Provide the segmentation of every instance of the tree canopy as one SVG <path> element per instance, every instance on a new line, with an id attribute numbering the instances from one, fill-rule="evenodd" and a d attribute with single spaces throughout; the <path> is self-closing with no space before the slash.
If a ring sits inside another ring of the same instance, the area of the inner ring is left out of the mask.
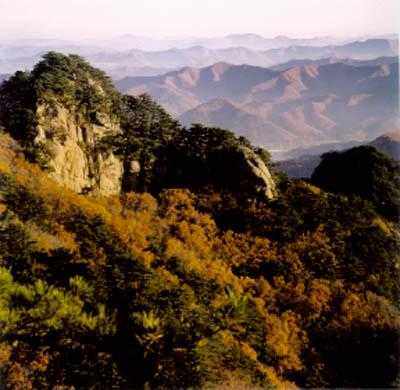
<path id="1" fill-rule="evenodd" d="M 370 146 L 361 146 L 342 152 L 334 152 L 323 155 L 321 162 L 312 175 L 311 181 L 316 185 L 328 191 L 360 196 L 362 198 L 370 201 L 381 214 L 395 219 L 399 216 L 400 204 L 400 171 L 399 164 L 374 148 Z"/>
<path id="2" fill-rule="evenodd" d="M 270 201 L 232 185 L 241 180 L 240 153 L 245 147 L 268 163 L 268 154 L 227 130 L 197 125 L 186 130 L 147 96 L 121 97 L 101 71 L 94 70 L 79 57 L 50 53 L 31 73 L 19 72 L 0 87 L 0 120 L 9 126 L 12 137 L 0 131 L 0 383 L 11 389 L 205 388 L 259 389 L 371 387 L 399 387 L 400 277 L 399 229 L 395 218 L 398 205 L 398 165 L 368 146 L 325 155 L 311 182 L 285 179 L 279 183 L 279 196 Z M 29 132 L 37 99 L 61 99 L 66 105 L 74 104 L 93 120 L 105 110 L 116 115 L 121 124 L 121 133 L 105 137 L 97 147 L 111 148 L 128 164 L 137 159 L 142 169 L 126 178 L 125 191 L 110 197 L 79 195 L 54 182 L 38 165 L 24 159 L 19 143 Z"/>

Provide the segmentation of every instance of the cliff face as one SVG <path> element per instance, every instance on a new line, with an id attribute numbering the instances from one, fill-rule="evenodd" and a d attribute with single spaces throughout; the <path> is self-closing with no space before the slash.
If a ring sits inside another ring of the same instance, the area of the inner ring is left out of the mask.
<path id="1" fill-rule="evenodd" d="M 36 128 L 37 134 L 34 140 L 35 147 L 46 150 L 49 173 L 53 178 L 67 187 L 79 193 L 91 191 L 105 195 L 120 193 L 123 170 L 122 162 L 110 151 L 101 150 L 99 146 L 103 137 L 120 133 L 120 128 L 118 122 L 112 120 L 108 115 L 97 115 L 96 123 L 90 122 L 86 120 L 76 112 L 72 112 L 63 106 L 50 107 L 52 112 L 49 116 L 50 109 L 49 104 L 38 105 L 37 114 L 38 124 Z"/>
<path id="2" fill-rule="evenodd" d="M 121 132 L 120 121 L 118 114 L 119 95 L 105 74 L 93 68 L 81 58 L 73 55 L 67 56 L 55 53 L 47 53 L 31 72 L 18 72 L 0 87 L 0 120 L 4 126 L 23 146 L 30 158 L 48 170 L 49 174 L 58 182 L 79 193 L 91 192 L 106 195 L 120 193 L 123 170 L 122 162 L 108 149 L 102 145 L 102 139 L 106 136 L 115 136 Z"/>
<path id="3" fill-rule="evenodd" d="M 243 147 L 239 150 L 242 152 L 243 162 L 243 176 L 247 178 L 247 185 L 254 188 L 255 192 L 263 193 L 267 199 L 272 199 L 276 196 L 277 192 L 276 186 L 272 176 L 269 170 L 264 162 L 254 151 L 247 147 Z"/>
<path id="4" fill-rule="evenodd" d="M 115 89 L 108 77 L 77 56 L 47 53 L 30 73 L 18 72 L 0 86 L 0 122 L 21 145 L 28 158 L 47 170 L 50 176 L 64 186 L 79 193 L 93 193 L 107 196 L 126 191 L 148 191 L 156 193 L 167 188 L 184 187 L 192 188 L 212 185 L 225 188 L 237 193 L 264 194 L 266 198 L 272 199 L 276 193 L 274 181 L 267 167 L 251 145 L 236 138 L 232 133 L 216 128 L 184 129 L 166 112 L 148 98 L 123 97 Z"/>

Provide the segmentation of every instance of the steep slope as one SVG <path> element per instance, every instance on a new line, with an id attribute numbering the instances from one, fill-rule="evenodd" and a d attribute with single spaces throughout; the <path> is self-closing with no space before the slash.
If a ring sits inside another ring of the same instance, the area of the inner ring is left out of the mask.
<path id="1" fill-rule="evenodd" d="M 181 89 L 195 84 L 198 77 L 198 71 L 194 68 L 187 68 L 179 72 L 168 73 L 164 76 L 152 77 L 142 77 L 136 78 L 128 77 L 121 80 L 116 83 L 116 87 L 123 92 L 135 96 L 146 93 L 150 95 L 161 104 L 172 114 L 177 115 L 190 109 L 196 107 L 201 101 L 193 94 L 189 91 Z"/>
<path id="2" fill-rule="evenodd" d="M 143 97 L 120 96 L 103 72 L 92 67 L 80 57 L 73 55 L 66 56 L 52 52 L 45 55 L 30 73 L 18 72 L 0 87 L 0 123 L 14 138 L 20 142 L 27 157 L 49 171 L 51 176 L 60 183 L 79 193 L 98 193 L 104 195 L 112 195 L 131 190 L 147 190 L 155 193 L 177 185 L 188 188 L 204 186 L 226 186 L 226 190 L 241 190 L 245 193 L 273 198 L 276 192 L 273 180 L 258 150 L 243 139 L 237 139 L 232 133 L 218 129 L 196 128 L 182 129 L 180 124 L 150 99 Z M 219 164 L 214 173 L 208 169 L 212 159 L 221 155 L 230 156 L 230 165 Z M 240 172 L 235 178 L 229 171 L 234 164 Z M 181 158 L 178 162 L 172 150 L 179 152 Z M 218 149 L 212 143 L 214 138 L 219 138 Z M 201 133 L 202 143 L 197 143 L 195 137 Z M 192 169 L 198 169 L 197 174 L 193 175 Z M 232 180 L 224 181 L 229 176 Z"/>
<path id="3" fill-rule="evenodd" d="M 184 125 L 189 126 L 193 123 L 199 123 L 210 126 L 217 126 L 233 130 L 237 135 L 246 137 L 252 142 L 256 144 L 267 144 L 271 145 L 283 143 L 289 145 L 295 142 L 295 136 L 284 128 L 279 126 L 265 118 L 257 112 L 251 107 L 241 106 L 226 99 L 218 98 L 202 104 L 195 108 L 184 113 L 180 118 Z"/>
<path id="4" fill-rule="evenodd" d="M 77 56 L 65 56 L 50 52 L 30 73 L 17 73 L 2 85 L 0 92 L 0 119 L 4 126 L 15 138 L 23 143 L 27 152 L 31 154 L 33 159 L 39 162 L 50 171 L 53 178 L 77 192 L 94 191 L 107 195 L 121 192 L 122 164 L 111 151 L 98 149 L 103 137 L 110 134 L 116 135 L 121 131 L 116 112 L 118 108 L 118 95 L 105 75 L 91 67 Z"/>
<path id="5" fill-rule="evenodd" d="M 247 286 L 232 271 L 229 262 L 231 245 L 218 237 L 218 229 L 212 217 L 196 210 L 194 194 L 184 190 L 167 190 L 157 200 L 149 194 L 131 193 L 122 197 L 90 197 L 76 194 L 51 179 L 36 165 L 30 164 L 22 158 L 19 145 L 7 135 L 0 133 L 0 347 L 2 384 L 16 388 L 46 388 L 71 385 L 77 388 L 102 387 L 119 389 L 148 386 L 173 388 L 179 386 L 207 387 L 209 383 L 264 386 L 268 385 L 293 386 L 272 367 L 254 360 L 253 348 L 234 329 L 244 323 L 240 315 L 229 315 L 230 301 L 247 304 Z M 224 363 L 219 362 L 219 358 L 232 353 L 240 355 Z M 161 348 L 154 351 L 152 337 Z M 227 327 L 223 324 L 226 319 L 232 323 Z M 134 369 L 129 362 L 133 356 Z M 226 336 L 231 341 L 226 345 Z M 244 360 L 247 368 L 241 367 Z"/>
<path id="6" fill-rule="evenodd" d="M 146 85 L 151 92 L 153 86 L 160 85 L 169 86 L 172 88 L 184 90 L 192 93 L 202 100 L 208 100 L 216 97 L 220 97 L 239 100 L 252 87 L 276 75 L 274 72 L 264 68 L 245 65 L 235 66 L 224 62 L 220 62 L 208 67 L 199 69 L 195 68 L 187 67 L 175 72 L 171 72 L 159 77 L 151 78 L 126 78 L 116 83 L 117 88 L 124 92 L 129 92 L 134 88 L 141 85 Z"/>
<path id="7" fill-rule="evenodd" d="M 251 141 L 274 149 L 291 148 L 299 144 L 304 145 L 331 142 L 342 142 L 348 140 L 373 138 L 396 127 L 398 112 L 398 60 L 391 58 L 382 58 L 371 61 L 343 61 L 335 60 L 306 62 L 305 66 L 295 66 L 285 70 L 278 71 L 245 65 L 231 65 L 220 63 L 201 69 L 187 68 L 158 77 L 148 78 L 126 78 L 117 84 L 118 88 L 133 95 L 145 92 L 152 96 L 175 115 L 179 115 L 184 124 L 203 123 L 234 129 L 238 134 L 247 136 Z"/>
<path id="8" fill-rule="evenodd" d="M 207 187 L 237 192 L 251 196 L 258 195 L 271 199 L 276 196 L 276 185 L 266 165 L 269 161 L 264 151 L 254 147 L 244 138 L 236 138 L 232 132 L 218 128 L 199 125 L 183 128 L 174 120 L 159 106 L 152 101 L 147 96 L 135 97 L 128 96 L 123 98 L 123 124 L 124 132 L 119 136 L 111 139 L 109 144 L 124 160 L 125 171 L 123 188 L 125 191 L 142 190 L 158 193 L 164 189 L 182 187 L 198 190 Z M 130 172 L 132 165 L 140 168 Z"/>
<path id="9" fill-rule="evenodd" d="M 252 87 L 276 75 L 275 73 L 265 68 L 253 67 L 246 65 L 236 66 L 225 63 L 217 63 L 209 67 L 198 69 L 189 67 L 157 77 L 141 78 L 125 78 L 116 83 L 116 87 L 122 92 L 134 95 L 142 93 L 148 93 L 172 113 L 179 115 L 205 101 L 216 98 L 224 98 L 238 101 L 243 100 L 245 96 Z"/>
<path id="10" fill-rule="evenodd" d="M 255 114 L 267 124 L 272 122 L 276 126 L 285 130 L 282 134 L 281 142 L 271 144 L 267 132 L 263 144 L 272 147 L 287 148 L 295 144 L 287 144 L 287 133 L 292 134 L 296 141 L 305 144 L 348 140 L 357 137 L 371 138 L 391 129 L 396 123 L 398 112 L 398 63 L 388 65 L 357 67 L 340 63 L 317 66 L 310 65 L 292 68 L 282 72 L 276 77 L 259 84 L 252 88 L 247 95 L 241 107 Z M 196 108 L 191 113 L 191 119 L 196 120 Z M 259 136 L 257 142 L 261 142 Z"/>
<path id="11" fill-rule="evenodd" d="M 0 363 L 2 384 L 9 388 L 23 389 L 74 388 L 80 389 L 99 388 L 225 388 L 232 389 L 316 387 L 345 388 L 389 388 L 395 386 L 398 375 L 398 357 L 397 340 L 400 328 L 398 304 L 399 280 L 398 232 L 396 223 L 391 223 L 358 198 L 328 193 L 301 181 L 287 181 L 279 202 L 267 202 L 247 197 L 240 203 L 240 193 L 228 195 L 223 191 L 190 192 L 186 190 L 168 190 L 155 198 L 147 193 L 133 193 L 108 198 L 78 195 L 53 181 L 39 167 L 24 160 L 17 144 L 8 136 L 0 133 Z M 384 186 L 393 179 L 386 174 Z"/>
<path id="12" fill-rule="evenodd" d="M 354 95 L 364 95 L 373 94 L 382 96 L 386 95 L 388 99 L 394 99 L 398 88 L 395 81 L 398 81 L 398 61 L 388 64 L 373 66 L 356 66 L 350 65 L 340 62 L 318 66 L 314 65 L 306 65 L 302 67 L 293 67 L 287 70 L 281 72 L 274 78 L 256 86 L 250 91 L 249 100 L 284 102 L 300 98 L 319 97 L 331 95 L 349 99 Z M 348 101 L 349 104 L 357 104 L 357 102 Z"/>
<path id="13" fill-rule="evenodd" d="M 393 132 L 384 134 L 368 144 L 374 147 L 378 150 L 394 159 L 395 160 L 400 161 L 400 129 Z"/>
<path id="14" fill-rule="evenodd" d="M 400 199 L 398 166 L 369 147 L 361 160 L 356 149 L 344 159 L 321 170 L 318 179 L 331 193 L 301 180 L 273 179 L 268 169 L 269 155 L 226 130 L 201 126 L 184 129 L 149 97 L 119 96 L 104 76 L 78 57 L 50 53 L 29 73 L 16 73 L 0 90 L 0 122 L 7 127 L 0 134 L 0 387 L 12 389 L 205 389 L 390 388 L 398 385 L 400 315 L 399 311 L 400 273 L 398 214 Z M 93 173 L 97 190 L 83 195 L 57 172 L 58 155 L 65 165 L 91 161 L 104 162 L 103 156 L 117 156 L 123 166 L 122 193 L 100 191 L 101 176 L 108 168 L 98 164 Z M 215 101 L 215 109 L 236 109 L 235 103 Z"/>

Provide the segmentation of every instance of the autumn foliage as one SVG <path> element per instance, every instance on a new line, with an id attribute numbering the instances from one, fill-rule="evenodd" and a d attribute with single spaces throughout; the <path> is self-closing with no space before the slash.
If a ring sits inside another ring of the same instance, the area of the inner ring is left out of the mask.
<path id="1" fill-rule="evenodd" d="M 79 57 L 50 53 L 31 75 L 19 73 L 2 86 L 3 105 L 0 121 L 12 127 L 11 137 L 0 130 L 0 389 L 231 389 L 351 387 L 400 387 L 399 360 L 400 232 L 395 218 L 399 199 L 397 166 L 370 148 L 328 157 L 315 173 L 312 184 L 273 173 L 280 194 L 271 201 L 234 185 L 239 175 L 235 159 L 237 148 L 249 143 L 224 130 L 200 126 L 184 129 L 148 97 L 131 98 L 119 96 L 103 73 L 95 71 Z M 27 90 L 35 79 L 35 91 L 53 89 L 65 99 L 64 105 L 78 99 L 88 117 L 103 109 L 120 116 L 123 132 L 105 140 L 103 148 L 112 148 L 127 165 L 134 157 L 143 170 L 125 179 L 123 193 L 108 198 L 92 195 L 79 195 L 54 182 L 37 164 L 28 163 L 29 150 L 21 139 L 29 140 L 33 113 Z M 112 104 L 81 86 L 70 87 L 71 70 L 79 66 L 78 79 L 92 71 L 112 97 Z M 361 152 L 366 173 L 353 182 L 354 169 L 343 177 L 337 174 L 333 161 L 345 162 Z M 254 148 L 254 152 L 269 164 L 267 153 Z M 217 171 L 220 160 L 228 170 Z"/>
<path id="2" fill-rule="evenodd" d="M 348 211 L 348 202 L 359 202 L 324 193 L 300 182 L 291 184 L 276 202 L 238 207 L 233 200 L 223 203 L 228 195 L 206 192 L 196 195 L 184 189 L 163 191 L 157 199 L 146 193 L 127 193 L 120 197 L 94 198 L 77 195 L 57 185 L 35 166 L 24 161 L 12 140 L 3 135 L 1 139 L 0 177 L 1 199 L 0 246 L 0 317 L 1 329 L 0 360 L 1 374 L 6 387 L 19 389 L 65 387 L 88 388 L 111 387 L 219 387 L 236 388 L 310 386 L 392 386 L 396 385 L 399 320 L 395 277 L 398 267 L 395 226 L 368 208 Z M 362 241 L 370 233 L 376 241 Z"/>

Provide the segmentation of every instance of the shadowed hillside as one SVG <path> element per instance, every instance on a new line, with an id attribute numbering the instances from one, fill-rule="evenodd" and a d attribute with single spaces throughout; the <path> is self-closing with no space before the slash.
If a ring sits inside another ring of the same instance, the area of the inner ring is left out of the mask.
<path id="1" fill-rule="evenodd" d="M 236 389 L 345 388 L 386 388 L 399 386 L 399 232 L 397 220 L 399 166 L 370 146 L 326 157 L 313 176 L 314 183 L 289 179 L 271 167 L 268 153 L 226 130 L 200 125 L 185 129 L 148 96 L 135 97 L 119 95 L 106 76 L 79 57 L 49 52 L 32 72 L 18 72 L 0 87 L 0 385 L 10 389 Z M 118 166 L 120 175 L 105 175 L 111 180 L 113 191 L 105 191 L 103 175 Z M 90 187 L 76 187 L 80 179 Z"/>

